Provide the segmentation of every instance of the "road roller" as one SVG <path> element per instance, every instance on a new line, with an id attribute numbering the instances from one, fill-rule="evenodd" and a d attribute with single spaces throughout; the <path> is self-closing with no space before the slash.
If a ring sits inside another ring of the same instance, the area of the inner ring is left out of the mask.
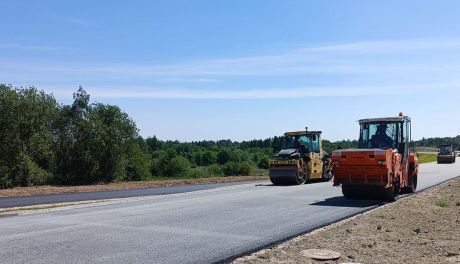
<path id="1" fill-rule="evenodd" d="M 410 150 L 411 134 L 411 118 L 400 113 L 398 116 L 393 117 L 375 118 L 371 118 L 359 120 L 360 132 L 358 144 L 358 148 L 354 149 L 341 149 L 332 152 L 333 168 L 334 177 L 333 186 L 341 186 L 343 195 L 347 198 L 374 198 L 392 201 L 402 192 L 407 193 L 415 192 L 417 185 L 417 178 L 419 166 L 416 153 Z"/>
<path id="2" fill-rule="evenodd" d="M 437 162 L 438 164 L 443 163 L 455 163 L 456 159 L 456 154 L 451 144 L 444 144 L 439 146 L 439 152 L 437 155 Z"/>
<path id="3" fill-rule="evenodd" d="M 329 154 L 322 149 L 321 131 L 310 131 L 306 130 L 302 131 L 286 132 L 282 140 L 282 150 L 276 151 L 273 157 L 269 162 L 269 175 L 271 182 L 275 185 L 299 185 L 309 181 L 328 181 L 333 177 L 332 170 L 332 160 Z"/>

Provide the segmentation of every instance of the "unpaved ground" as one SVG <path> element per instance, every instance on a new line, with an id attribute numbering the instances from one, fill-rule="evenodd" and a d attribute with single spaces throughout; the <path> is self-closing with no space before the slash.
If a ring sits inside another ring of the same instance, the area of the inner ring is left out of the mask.
<path id="1" fill-rule="evenodd" d="M 458 177 L 437 187 L 432 188 L 418 194 L 381 207 L 350 219 L 296 238 L 280 245 L 253 254 L 233 261 L 238 264 L 269 263 L 409 263 L 425 264 L 440 263 L 460 263 L 460 178 Z M 335 261 L 317 261 L 304 257 L 300 252 L 307 249 L 328 249 L 341 253 L 341 258 Z"/>
<path id="2" fill-rule="evenodd" d="M 143 188 L 166 187 L 197 184 L 206 184 L 221 183 L 245 181 L 268 180 L 268 177 L 262 176 L 231 176 L 227 177 L 216 177 L 206 178 L 188 179 L 154 180 L 146 181 L 126 182 L 103 184 L 80 186 L 47 186 L 25 187 L 18 187 L 10 189 L 0 189 L 0 197 L 8 197 L 29 196 L 55 194 L 85 192 L 90 192 L 135 189 Z"/>

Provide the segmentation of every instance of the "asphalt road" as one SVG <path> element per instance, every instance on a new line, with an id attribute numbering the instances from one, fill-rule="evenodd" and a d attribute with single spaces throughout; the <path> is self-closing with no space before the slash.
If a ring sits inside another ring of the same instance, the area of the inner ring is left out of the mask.
<path id="1" fill-rule="evenodd" d="M 80 201 L 99 200 L 119 198 L 135 197 L 156 195 L 160 195 L 182 193 L 217 188 L 227 186 L 239 185 L 243 183 L 240 182 L 228 182 L 230 183 L 207 184 L 178 186 L 170 187 L 162 187 L 138 189 L 92 192 L 58 194 L 34 196 L 11 197 L 7 198 L 0 198 L 0 208 L 6 208 L 26 206 L 68 202 Z M 252 182 L 244 182 L 248 184 Z"/>
<path id="2" fill-rule="evenodd" d="M 224 260 L 308 231 L 376 206 L 376 202 L 361 200 L 346 200 L 342 197 L 340 188 L 331 187 L 332 182 L 283 187 L 270 185 L 267 181 L 260 184 L 249 184 L 229 186 L 201 191 L 159 196 L 150 196 L 123 203 L 74 209 L 20 216 L 0 218 L 0 263 L 209 263 Z M 419 180 L 420 190 L 460 175 L 460 163 L 452 165 L 444 165 L 430 164 L 422 165 Z"/>

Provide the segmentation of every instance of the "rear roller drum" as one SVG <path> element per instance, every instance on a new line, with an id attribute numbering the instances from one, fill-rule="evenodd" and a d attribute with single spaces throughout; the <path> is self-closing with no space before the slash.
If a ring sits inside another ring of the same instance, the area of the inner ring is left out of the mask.
<path id="1" fill-rule="evenodd" d="M 270 177 L 270 181 L 275 185 L 300 185 L 304 183 L 306 179 L 304 175 L 301 172 L 296 175 L 298 176 L 286 176 Z"/>
<path id="2" fill-rule="evenodd" d="M 356 188 L 351 187 L 347 186 L 342 186 L 342 192 L 343 196 L 347 199 L 356 199 L 360 197 L 359 192 L 358 194 L 358 189 Z"/>

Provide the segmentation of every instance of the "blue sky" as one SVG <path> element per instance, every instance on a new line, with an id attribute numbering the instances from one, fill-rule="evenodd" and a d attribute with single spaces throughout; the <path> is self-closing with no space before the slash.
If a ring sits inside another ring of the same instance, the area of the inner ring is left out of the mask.
<path id="1" fill-rule="evenodd" d="M 81 85 L 92 95 L 93 102 L 117 104 L 135 120 L 143 137 L 154 135 L 162 139 L 177 139 L 183 141 L 213 139 L 243 140 L 281 135 L 285 131 L 302 129 L 306 126 L 323 131 L 326 138 L 333 140 L 357 138 L 358 132 L 357 120 L 364 117 L 391 116 L 401 111 L 413 118 L 413 138 L 460 135 L 460 28 L 460 1 L 235 1 L 17 1 L 0 1 L 2 20 L 0 27 L 0 82 L 20 86 L 32 85 L 53 93 L 61 103 L 71 103 L 73 92 Z"/>

